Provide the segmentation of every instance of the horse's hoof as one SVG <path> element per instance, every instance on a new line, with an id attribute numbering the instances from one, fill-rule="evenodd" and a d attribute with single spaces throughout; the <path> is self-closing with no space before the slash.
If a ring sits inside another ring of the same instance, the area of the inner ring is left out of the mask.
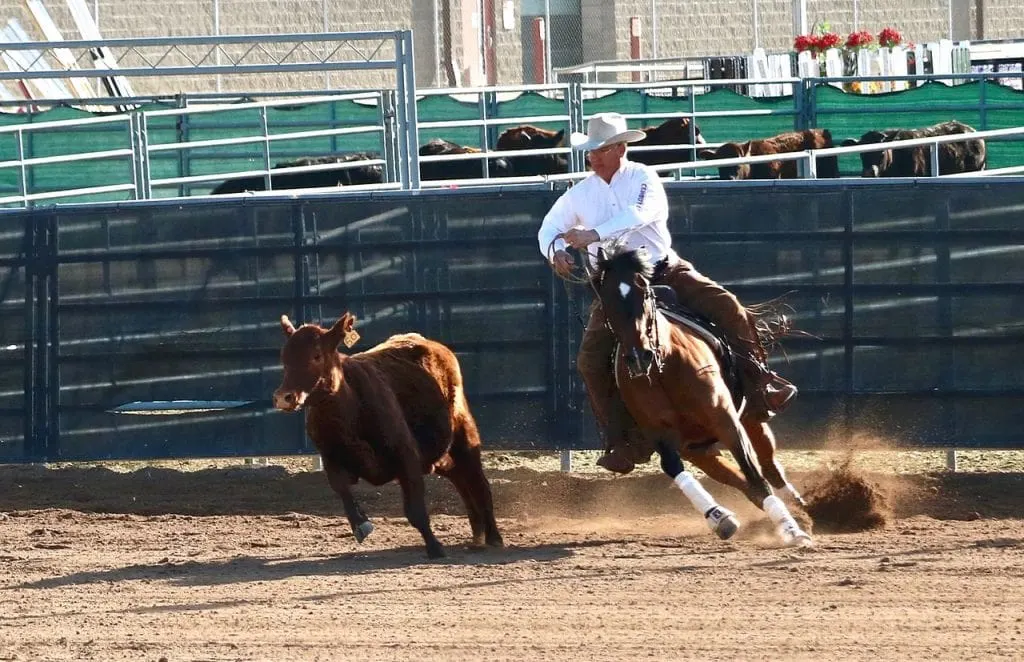
<path id="1" fill-rule="evenodd" d="M 373 524 L 367 520 L 358 525 L 352 527 L 353 533 L 355 538 L 358 543 L 361 543 L 373 532 L 374 528 Z"/>
<path id="2" fill-rule="evenodd" d="M 814 543 L 809 534 L 796 527 L 780 527 L 778 532 L 784 543 L 788 547 L 797 547 L 806 548 L 813 547 Z"/>
<path id="3" fill-rule="evenodd" d="M 487 537 L 487 541 L 486 542 L 487 546 L 494 548 L 503 548 L 504 546 L 503 538 L 499 534 L 495 534 Z"/>
<path id="4" fill-rule="evenodd" d="M 443 547 L 439 545 L 435 546 L 427 546 L 427 555 L 429 559 L 436 559 L 445 558 L 447 555 Z"/>
<path id="5" fill-rule="evenodd" d="M 808 534 L 801 532 L 789 545 L 793 547 L 806 548 L 814 548 L 814 543 L 812 539 Z"/>
<path id="6" fill-rule="evenodd" d="M 728 540 L 737 532 L 740 526 L 739 522 L 736 517 L 730 515 L 719 522 L 719 523 L 715 530 L 716 535 L 722 540 Z"/>
<path id="7" fill-rule="evenodd" d="M 720 539 L 726 540 L 732 537 L 738 530 L 740 526 L 739 521 L 731 511 L 720 506 L 716 506 L 709 511 L 705 516 L 706 521 L 712 531 L 716 533 Z"/>

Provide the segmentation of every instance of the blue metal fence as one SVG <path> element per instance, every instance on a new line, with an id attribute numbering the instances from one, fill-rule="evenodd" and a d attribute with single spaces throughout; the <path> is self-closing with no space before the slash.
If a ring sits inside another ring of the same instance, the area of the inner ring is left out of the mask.
<path id="1" fill-rule="evenodd" d="M 552 277 L 537 248 L 536 228 L 558 192 L 539 187 L 502 188 L 166 202 L 152 201 L 0 212 L 0 431 L 0 462 L 310 453 L 299 416 L 272 411 L 269 397 L 279 380 L 280 314 L 328 324 L 346 309 L 358 315 L 363 349 L 395 332 L 417 331 L 451 344 L 461 359 L 471 405 L 490 449 L 594 448 L 599 445 L 573 362 L 589 300 Z M 827 435 L 869 431 L 903 442 L 936 447 L 1013 447 L 1021 441 L 1016 413 L 1024 400 L 1024 363 L 1017 358 L 1024 341 L 1024 179 L 903 181 L 678 182 L 668 185 L 676 249 L 749 303 L 786 294 L 798 326 L 814 337 L 792 339 L 772 362 L 803 389 L 797 403 L 776 422 L 786 447 L 818 447 Z M 114 414 L 125 403 L 212 401 L 224 408 L 162 416 Z"/>

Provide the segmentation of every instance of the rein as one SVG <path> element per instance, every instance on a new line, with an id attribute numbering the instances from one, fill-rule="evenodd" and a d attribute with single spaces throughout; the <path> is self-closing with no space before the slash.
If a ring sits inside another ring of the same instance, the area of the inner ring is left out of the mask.
<path id="1" fill-rule="evenodd" d="M 644 303 L 645 311 L 649 311 L 645 332 L 647 340 L 653 344 L 654 350 L 654 359 L 653 366 L 660 375 L 664 366 L 664 350 L 661 344 L 660 328 L 657 322 L 659 313 L 655 294 L 653 288 L 649 286 L 644 289 Z M 589 285 L 600 305 L 601 297 L 595 282 L 597 274 L 590 265 L 589 252 L 584 250 L 580 251 L 583 272 L 585 276 L 578 276 L 571 272 L 565 276 L 555 272 L 562 281 L 566 289 L 567 294 L 570 293 L 569 285 Z M 564 234 L 559 232 L 549 244 L 546 252 L 549 263 L 552 262 L 555 251 L 554 246 L 557 241 L 564 238 Z M 616 341 L 621 347 L 621 341 L 614 332 L 605 315 L 605 325 L 616 337 Z M 641 375 L 630 375 L 635 378 Z M 584 321 L 580 318 L 581 323 L 585 325 Z M 650 377 L 649 372 L 646 376 Z"/>

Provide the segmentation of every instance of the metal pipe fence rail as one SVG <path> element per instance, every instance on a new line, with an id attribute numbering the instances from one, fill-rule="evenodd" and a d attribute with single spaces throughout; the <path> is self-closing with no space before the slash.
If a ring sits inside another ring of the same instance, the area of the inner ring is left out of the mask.
<path id="1" fill-rule="evenodd" d="M 563 127 L 567 133 L 584 130 L 590 115 L 609 106 L 606 93 L 643 92 L 641 107 L 623 113 L 635 124 L 670 118 L 690 118 L 699 123 L 764 118 L 795 128 L 816 126 L 836 110 L 823 101 L 822 83 L 842 84 L 860 78 L 843 78 L 758 80 L 758 84 L 799 83 L 791 105 L 759 108 L 703 110 L 698 102 L 709 91 L 736 84 L 736 80 L 675 81 L 652 84 L 571 84 L 428 90 L 383 90 L 311 97 L 161 110 L 139 110 L 107 121 L 127 126 L 117 145 L 100 145 L 92 151 L 72 140 L 63 141 L 61 154 L 38 156 L 26 153 L 25 136 L 49 134 L 62 127 L 84 137 L 99 129 L 92 119 L 59 123 L 37 122 L 0 129 L 0 136 L 17 135 L 0 157 L 0 175 L 16 170 L 14 191 L 0 198 L 0 204 L 32 205 L 59 200 L 85 200 L 122 195 L 141 200 L 176 189 L 177 196 L 188 196 L 193 188 L 227 178 L 262 177 L 262 187 L 273 189 L 272 174 L 285 176 L 375 165 L 384 166 L 382 189 L 403 188 L 484 185 L 493 182 L 488 176 L 490 159 L 510 155 L 495 149 L 500 129 L 524 123 Z M 297 104 L 310 108 L 355 101 L 368 103 L 375 119 L 361 123 L 268 128 L 268 113 Z M 349 163 L 273 168 L 272 154 L 300 150 L 312 140 L 320 140 L 318 150 L 338 151 L 338 140 L 371 137 L 380 150 L 379 156 Z M 674 179 L 705 179 L 720 165 L 757 163 L 756 156 L 726 162 L 698 160 L 695 129 L 693 124 L 688 141 L 665 146 L 634 146 L 638 153 L 670 147 L 690 150 L 691 160 L 658 167 Z M 114 179 L 95 186 L 64 185 L 65 179 L 42 169 L 73 161 L 129 161 L 130 167 L 107 168 L 96 176 Z M 422 137 L 472 130 L 481 149 L 478 153 L 419 157 L 417 146 Z M 1024 109 L 1024 102 L 993 101 L 982 87 L 976 102 L 955 101 L 942 104 L 943 112 L 978 112 L 983 130 L 989 117 L 999 116 L 1004 124 L 1009 113 Z M 445 97 L 469 100 L 475 116 L 408 122 L 415 106 Z M 419 182 L 421 159 L 425 164 L 481 160 L 481 177 Z M 559 113 L 506 111 L 503 104 L 526 93 L 538 95 L 561 107 Z M 567 157 L 571 174 L 585 172 L 584 154 L 566 146 L 516 152 L 517 156 L 560 154 Z M 231 137 L 201 138 L 213 125 L 202 118 L 252 111 L 254 120 L 233 120 L 224 125 Z M 843 157 L 897 146 L 888 143 L 876 146 L 857 146 L 818 153 Z M 997 74 L 942 74 L 941 78 L 984 83 L 1009 75 L 1001 71 Z M 813 155 L 802 153 L 761 160 L 798 160 L 811 166 L 802 168 L 803 176 L 814 177 Z M 857 111 L 866 114 L 914 110 L 886 102 L 887 106 L 867 106 Z M 1011 162 L 984 172 L 984 176 L 1018 173 L 1024 164 Z M 1011 128 L 1001 128 L 995 133 L 980 132 L 977 137 L 1009 139 L 1020 135 Z M 157 165 L 172 159 L 181 164 L 176 173 L 154 172 Z M 661 92 L 671 92 L 672 107 L 646 108 L 662 97 Z M 502 181 L 517 182 L 558 181 L 567 177 L 527 177 Z M 874 79 L 937 80 L 934 76 L 870 77 Z M 723 142 L 711 140 L 704 146 L 715 147 Z"/>
<path id="2" fill-rule="evenodd" d="M 550 274 L 535 240 L 540 218 L 560 192 L 543 185 L 484 188 L 256 196 L 239 201 L 211 198 L 74 205 L 0 212 L 0 435 L 0 462 L 310 453 L 300 419 L 271 411 L 269 397 L 279 379 L 280 315 L 328 324 L 346 309 L 357 314 L 363 349 L 395 332 L 417 331 L 451 345 L 460 357 L 469 397 L 488 447 L 499 449 L 594 449 L 598 443 L 574 363 L 588 293 L 566 288 Z M 797 404 L 776 422 L 782 443 L 791 448 L 817 448 L 826 429 L 843 435 L 866 430 L 907 444 L 935 447 L 1017 448 L 1022 441 L 1016 414 L 1024 397 L 1024 368 L 1014 353 L 1024 340 L 1024 179 L 1009 178 L 948 180 L 735 182 L 731 187 L 684 181 L 667 184 L 676 249 L 749 303 L 786 294 L 796 323 L 813 337 L 788 339 L 773 365 L 802 388 Z"/>
<path id="3" fill-rule="evenodd" d="M 800 83 L 791 108 L 701 111 L 696 103 L 702 92 L 735 84 L 735 80 L 674 81 L 653 84 L 541 85 L 510 87 L 420 90 L 411 99 L 389 90 L 290 98 L 208 107 L 145 111 L 97 120 L 42 122 L 0 128 L 0 135 L 15 135 L 11 157 L 0 161 L 0 173 L 17 169 L 15 194 L 0 197 L 0 204 L 34 205 L 43 202 L 127 194 L 134 199 L 153 198 L 156 191 L 176 189 L 178 197 L 188 195 L 192 187 L 227 178 L 262 177 L 262 187 L 272 191 L 272 175 L 292 175 L 377 165 L 384 166 L 385 177 L 380 189 L 408 188 L 488 184 L 490 159 L 511 155 L 494 150 L 500 128 L 526 123 L 562 126 L 568 133 L 585 130 L 587 120 L 605 105 L 601 92 L 641 91 L 655 99 L 659 90 L 688 91 L 679 98 L 685 108 L 623 113 L 634 123 L 685 117 L 700 122 L 762 117 L 783 118 L 795 128 L 814 125 L 831 110 L 819 106 L 819 83 L 842 83 L 860 79 L 847 77 L 834 79 L 785 79 L 758 81 L 763 84 Z M 774 161 L 799 160 L 803 176 L 815 177 L 814 158 L 827 155 L 844 156 L 922 144 L 913 141 L 781 155 L 776 158 L 747 157 L 728 161 L 704 161 L 696 158 L 695 123 L 691 123 L 689 140 L 668 147 L 691 150 L 691 160 L 656 167 L 676 179 L 703 178 L 720 166 Z M 335 150 L 338 136 L 351 137 L 372 135 L 380 148 L 379 157 L 339 164 L 272 167 L 271 150 L 286 143 L 301 146 L 311 139 L 330 139 Z M 344 101 L 369 102 L 377 119 L 371 124 L 269 131 L 267 113 L 286 106 L 330 107 Z M 105 122 L 125 124 L 123 143 L 90 152 L 68 139 L 61 156 L 26 156 L 26 137 L 64 128 L 91 132 Z M 114 179 L 92 187 L 61 188 L 61 178 L 49 175 L 51 190 L 36 191 L 34 175 L 39 168 L 76 161 L 87 162 L 131 159 L 130 168 L 107 168 L 102 174 Z M 474 128 L 482 150 L 476 154 L 419 157 L 419 136 Z M 444 97 L 472 98 L 477 117 L 409 122 L 410 113 L 426 99 Z M 252 130 L 241 124 L 231 137 L 195 138 L 189 134 L 200 131 L 203 118 L 223 113 L 236 115 L 250 110 L 258 114 Z M 420 182 L 420 163 L 442 163 L 481 159 L 481 177 Z M 544 95 L 563 107 L 560 114 L 503 113 L 501 98 L 527 93 Z M 240 170 L 211 169 L 196 158 L 210 160 L 215 155 L 245 162 L 247 153 L 231 156 L 231 147 L 258 146 L 257 165 L 249 164 Z M 515 156 L 565 155 L 571 174 L 587 170 L 583 153 L 566 147 L 518 151 Z M 982 88 L 978 107 L 982 117 L 1023 107 L 988 101 Z M 155 165 L 170 157 L 181 164 L 179 173 L 171 176 L 155 173 Z M 1012 127 L 979 132 L 971 137 L 1012 138 L 1021 134 Z M 995 74 L 942 74 L 942 78 L 970 81 L 990 81 Z M 985 170 L 983 176 L 1011 174 L 1024 170 L 1024 163 Z M 567 178 L 526 176 L 506 180 L 511 182 L 556 181 Z M 892 76 L 872 79 L 915 80 L 934 77 Z M 664 150 L 668 146 L 633 147 L 634 152 Z M 709 141 L 704 147 L 719 147 L 722 141 Z M 943 137 L 932 144 L 959 139 Z M 864 113 L 880 111 L 865 107 Z M 411 96 L 408 87 L 400 93 Z M 202 172 L 192 171 L 198 163 Z"/>

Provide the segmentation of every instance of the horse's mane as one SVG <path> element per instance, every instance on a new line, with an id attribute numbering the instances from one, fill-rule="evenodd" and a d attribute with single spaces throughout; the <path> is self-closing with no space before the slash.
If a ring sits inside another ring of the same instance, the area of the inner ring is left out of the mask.
<path id="1" fill-rule="evenodd" d="M 635 249 L 628 248 L 623 240 L 615 240 L 603 246 L 603 258 L 599 256 L 597 267 L 598 278 L 609 272 L 639 274 L 649 279 L 653 276 L 654 266 L 650 258 L 650 254 L 646 248 L 642 247 Z"/>

